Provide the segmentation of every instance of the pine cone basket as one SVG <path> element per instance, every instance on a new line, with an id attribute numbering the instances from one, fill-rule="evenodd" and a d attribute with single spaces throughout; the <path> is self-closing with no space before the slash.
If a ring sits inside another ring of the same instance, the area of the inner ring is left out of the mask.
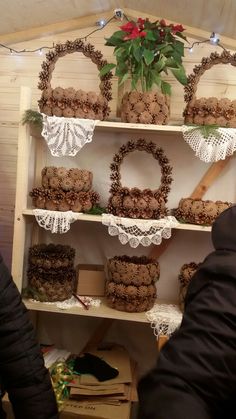
<path id="1" fill-rule="evenodd" d="M 28 277 L 28 290 L 35 300 L 52 302 L 65 300 L 71 297 L 76 285 L 76 272 L 74 268 L 74 264 L 75 250 L 69 246 L 65 245 L 43 244 L 33 246 L 29 249 L 27 279 Z"/>
<path id="2" fill-rule="evenodd" d="M 159 92 L 145 92 L 131 91 L 133 92 L 126 93 L 123 97 L 121 105 L 121 120 L 124 122 L 134 123 L 151 124 L 156 124 L 160 125 L 167 124 L 169 120 L 170 110 L 170 99 L 168 95 L 164 95 Z"/>
<path id="3" fill-rule="evenodd" d="M 159 279 L 160 273 L 159 263 L 154 260 L 144 256 L 140 257 L 130 257 L 125 255 L 123 256 L 116 256 L 108 260 L 107 267 L 108 277 L 107 277 L 105 294 L 106 294 L 108 305 L 117 310 L 131 312 L 142 312 L 150 309 L 154 304 L 156 297 L 156 281 Z"/>
<path id="4" fill-rule="evenodd" d="M 64 44 L 56 44 L 53 50 L 50 50 L 46 55 L 46 60 L 42 64 L 42 70 L 39 75 L 40 81 L 38 85 L 39 89 L 42 90 L 42 96 L 38 103 L 40 111 L 49 116 L 53 115 L 57 116 L 82 118 L 89 119 L 98 119 L 102 120 L 107 118 L 110 112 L 108 102 L 112 99 L 111 88 L 111 81 L 112 73 L 110 72 L 103 76 L 100 76 L 100 94 L 92 91 L 86 92 L 81 89 L 77 91 L 72 87 L 67 88 L 57 87 L 53 89 L 51 85 L 52 74 L 55 68 L 55 65 L 58 59 L 72 53 L 81 52 L 95 64 L 99 71 L 107 62 L 103 58 L 102 52 L 95 50 L 93 45 L 89 44 L 85 44 L 82 40 L 77 39 L 74 41 L 68 41 Z"/>
<path id="5" fill-rule="evenodd" d="M 57 168 L 53 166 L 42 168 L 42 186 L 34 188 L 29 194 L 32 198 L 33 204 L 36 208 L 45 209 L 53 211 L 63 211 L 63 212 L 71 210 L 75 212 L 86 212 L 92 209 L 93 206 L 99 203 L 99 197 L 98 193 L 92 190 L 92 182 L 93 176 L 91 171 L 75 168 L 67 169 L 63 167 Z"/>
<path id="6" fill-rule="evenodd" d="M 231 101 L 227 98 L 217 99 L 216 97 L 202 98 L 197 99 L 196 95 L 198 84 L 202 75 L 209 69 L 218 64 L 230 64 L 235 67 L 236 65 L 236 54 L 232 54 L 228 51 L 224 50 L 221 55 L 216 52 L 210 54 L 210 56 L 206 58 L 202 58 L 201 64 L 194 67 L 192 74 L 188 76 L 188 83 L 185 87 L 185 101 L 187 104 L 183 113 L 186 124 L 207 125 L 218 125 L 222 127 L 229 127 L 236 128 L 236 100 Z"/>
<path id="7" fill-rule="evenodd" d="M 108 213 L 122 217 L 148 219 L 158 219 L 164 217 L 167 213 L 166 205 L 171 184 L 173 180 L 171 176 L 172 170 L 168 159 L 165 155 L 163 150 L 155 145 L 155 143 L 146 141 L 143 138 L 136 141 L 128 141 L 127 144 L 121 146 L 118 153 L 114 157 L 111 166 L 111 173 L 110 177 L 112 181 L 110 192 L 110 197 L 108 203 Z M 161 183 L 158 189 L 153 190 L 149 189 L 140 190 L 138 187 L 130 188 L 122 186 L 121 181 L 120 167 L 125 156 L 135 150 L 144 151 L 151 154 L 158 162 L 161 168 Z"/>
<path id="8" fill-rule="evenodd" d="M 174 214 L 177 219 L 181 222 L 196 224 L 201 225 L 210 225 L 214 222 L 218 215 L 219 215 L 225 210 L 233 205 L 232 203 L 219 201 L 214 202 L 209 200 L 204 201 L 199 199 L 186 198 L 182 198 L 179 203 L 178 208 L 174 210 Z"/>

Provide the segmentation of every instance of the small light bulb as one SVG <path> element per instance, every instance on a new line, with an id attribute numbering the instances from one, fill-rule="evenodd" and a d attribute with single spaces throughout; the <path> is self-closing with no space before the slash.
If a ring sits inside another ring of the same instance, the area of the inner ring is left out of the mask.
<path id="1" fill-rule="evenodd" d="M 13 55 L 13 52 L 10 48 L 10 54 Z"/>
<path id="2" fill-rule="evenodd" d="M 193 47 L 191 47 L 190 49 L 189 47 L 189 52 L 192 53 L 193 51 Z"/>
<path id="3" fill-rule="evenodd" d="M 213 32 L 210 37 L 210 42 L 213 44 L 218 44 L 220 40 L 219 37 L 219 35 L 214 32 Z"/>
<path id="4" fill-rule="evenodd" d="M 101 27 L 102 29 L 106 24 L 106 20 L 105 19 L 101 19 L 97 21 L 96 24 L 96 25 Z"/>
<path id="5" fill-rule="evenodd" d="M 38 55 L 42 55 L 43 53 L 42 49 L 40 49 L 38 53 L 40 54 Z"/>

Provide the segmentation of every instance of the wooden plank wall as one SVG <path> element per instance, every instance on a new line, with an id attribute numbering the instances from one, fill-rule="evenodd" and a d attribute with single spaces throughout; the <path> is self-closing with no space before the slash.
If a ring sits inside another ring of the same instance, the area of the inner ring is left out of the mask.
<path id="1" fill-rule="evenodd" d="M 17 152 L 17 135 L 19 119 L 18 112 L 20 86 L 25 85 L 32 87 L 33 108 L 37 110 L 37 101 L 41 93 L 37 88 L 38 76 L 44 56 L 41 56 L 37 53 L 27 53 L 20 55 L 10 54 L 7 50 L 0 48 L 0 58 L 1 62 L 0 71 L 0 250 L 10 267 L 11 255 L 15 190 L 15 180 Z M 98 90 L 97 70 L 93 63 L 81 54 L 72 54 L 58 61 L 53 77 L 52 86 L 81 88 L 85 90 Z M 236 71 L 233 67 L 219 65 L 205 74 L 199 87 L 199 96 L 212 96 L 236 98 Z M 33 49 L 59 42 L 64 42 L 68 39 L 73 39 L 86 36 L 94 27 L 84 29 L 17 44 L 11 46 L 17 49 Z M 183 87 L 175 82 L 174 77 L 169 77 L 173 87 L 171 111 L 172 115 L 172 122 L 181 123 L 184 104 L 183 97 Z M 109 61 L 113 60 L 112 53 L 112 48 L 104 46 L 104 38 L 117 29 L 119 22 L 115 22 L 110 24 L 101 31 L 95 33 L 88 41 L 94 44 L 98 50 L 101 50 Z M 195 47 L 192 53 L 186 50 L 185 62 L 187 73 L 191 72 L 193 66 L 199 62 L 202 56 L 206 56 L 216 48 L 207 43 Z M 117 92 L 117 82 L 114 78 L 113 87 L 113 99 L 111 105 L 112 111 L 110 117 L 114 118 L 116 114 Z"/>

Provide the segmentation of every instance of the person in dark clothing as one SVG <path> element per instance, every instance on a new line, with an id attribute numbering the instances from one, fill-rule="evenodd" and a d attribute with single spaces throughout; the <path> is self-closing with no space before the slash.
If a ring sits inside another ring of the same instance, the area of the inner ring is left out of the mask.
<path id="1" fill-rule="evenodd" d="M 139 419 L 227 419 L 236 417 L 236 275 L 236 205 L 221 213 L 212 226 L 212 240 L 215 250 L 207 256 L 193 277 L 189 286 L 185 302 L 185 309 L 181 325 L 161 350 L 156 367 L 140 381 L 138 388 L 140 402 Z"/>
<path id="2" fill-rule="evenodd" d="M 45 367 L 43 358 L 40 348 L 35 339 L 33 327 L 28 317 L 27 310 L 22 302 L 20 294 L 0 254 L 0 382 L 1 392 L 6 391 L 8 395 L 13 408 L 14 414 L 16 419 L 58 419 L 58 414 L 56 400 L 48 371 Z M 0 419 L 7 417 L 2 409 L 1 396 L 0 398 Z"/>

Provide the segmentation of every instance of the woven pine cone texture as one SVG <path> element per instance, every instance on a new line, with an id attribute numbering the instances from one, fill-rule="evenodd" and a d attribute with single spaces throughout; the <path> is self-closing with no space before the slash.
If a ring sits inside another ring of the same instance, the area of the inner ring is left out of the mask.
<path id="1" fill-rule="evenodd" d="M 184 222 L 201 225 L 210 225 L 214 222 L 218 215 L 219 215 L 226 209 L 232 206 L 234 204 L 227 202 L 217 201 L 215 202 L 208 200 L 205 201 L 196 199 L 188 198 L 182 198 L 179 203 L 178 208 L 174 210 L 174 215 L 180 222 Z"/>
<path id="2" fill-rule="evenodd" d="M 122 100 L 121 109 L 121 120 L 124 122 L 134 123 L 151 124 L 155 124 L 162 125 L 168 123 L 170 111 L 169 107 L 170 107 L 169 97 L 162 94 L 163 93 L 149 92 L 144 92 L 132 91 L 125 94 Z"/>
<path id="3" fill-rule="evenodd" d="M 108 304 L 112 307 L 122 311 L 137 312 L 146 311 L 152 307 L 156 298 L 156 288 L 155 283 L 159 278 L 160 272 L 159 263 L 144 256 L 142 257 L 129 257 L 125 255 L 123 256 L 115 257 L 109 260 L 107 265 L 108 271 L 108 277 L 106 283 L 106 295 Z"/>
<path id="4" fill-rule="evenodd" d="M 191 263 L 185 264 L 181 267 L 178 279 L 180 285 L 179 290 L 179 304 L 182 311 L 184 310 L 184 307 L 187 290 L 190 282 L 193 276 L 196 272 L 199 266 L 200 265 L 194 262 L 189 262 Z"/>
<path id="5" fill-rule="evenodd" d="M 29 195 L 32 196 L 33 204 L 36 208 L 54 211 L 67 211 L 71 210 L 75 212 L 86 212 L 92 209 L 93 206 L 98 204 L 100 198 L 98 193 L 92 190 L 91 191 L 93 177 L 92 172 L 75 168 L 69 169 L 62 167 L 57 168 L 53 166 L 42 168 L 42 187 L 33 188 Z"/>
<path id="6" fill-rule="evenodd" d="M 51 243 L 50 245 L 42 244 L 33 246 L 29 249 L 27 277 L 28 279 L 28 285 L 31 295 L 33 295 L 34 299 L 41 301 L 48 301 L 52 302 L 65 300 L 71 297 L 75 288 L 76 276 L 76 272 L 74 268 L 74 264 L 75 250 L 69 246 L 65 245 L 55 245 Z"/>
<path id="7" fill-rule="evenodd" d="M 184 112 L 185 119 L 185 123 L 189 124 L 204 125 L 219 125 L 217 126 L 236 128 L 236 100 L 232 101 L 226 98 L 223 98 L 219 100 L 215 97 L 211 97 L 209 98 L 201 98 L 199 99 L 193 98 Z"/>

